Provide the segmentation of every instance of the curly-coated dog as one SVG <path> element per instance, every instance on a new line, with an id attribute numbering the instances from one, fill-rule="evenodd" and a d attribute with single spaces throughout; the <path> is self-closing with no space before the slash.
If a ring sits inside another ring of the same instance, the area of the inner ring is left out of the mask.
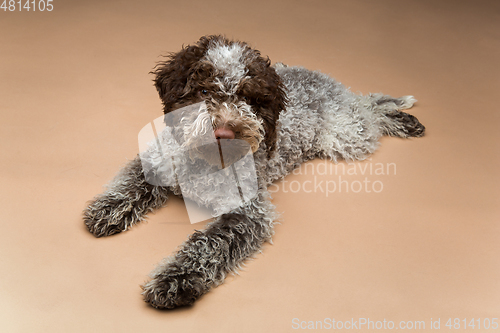
<path id="1" fill-rule="evenodd" d="M 230 40 L 222 36 L 204 36 L 196 43 L 168 56 L 167 60 L 158 64 L 153 71 L 155 84 L 167 115 L 175 110 L 201 102 L 205 104 L 204 128 L 210 127 L 217 140 L 244 140 L 252 150 L 258 184 L 257 194 L 247 202 L 214 218 L 203 231 L 195 231 L 175 254 L 165 260 L 152 272 L 150 280 L 142 286 L 145 301 L 157 308 L 172 308 L 190 304 L 213 287 L 222 283 L 227 274 L 236 270 L 248 258 L 257 253 L 263 244 L 271 238 L 276 217 L 266 189 L 271 183 L 285 176 L 304 162 L 318 157 L 333 160 L 363 160 L 377 149 L 381 136 L 386 135 L 405 138 L 423 136 L 425 128 L 414 116 L 401 111 L 412 107 L 416 100 L 411 96 L 396 98 L 381 94 L 359 95 L 353 93 L 327 75 L 300 67 L 289 67 L 280 63 L 271 66 L 270 61 L 244 42 Z M 181 195 L 181 191 L 175 181 L 168 186 L 151 185 L 146 179 L 139 156 L 122 169 L 104 193 L 94 198 L 84 212 L 84 220 L 88 230 L 97 237 L 112 235 L 124 231 L 145 218 L 146 214 L 165 205 L 169 194 Z M 209 185 L 200 181 L 192 190 L 201 190 Z M 183 192 L 182 196 L 195 197 L 196 193 Z"/>

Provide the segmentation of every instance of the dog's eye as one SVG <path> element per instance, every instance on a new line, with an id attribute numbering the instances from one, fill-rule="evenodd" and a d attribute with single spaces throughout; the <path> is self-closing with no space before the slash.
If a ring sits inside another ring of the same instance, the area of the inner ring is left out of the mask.
<path id="1" fill-rule="evenodd" d="M 208 94 L 208 90 L 204 89 L 203 89 L 199 91 L 199 94 L 202 96 L 207 96 Z"/>

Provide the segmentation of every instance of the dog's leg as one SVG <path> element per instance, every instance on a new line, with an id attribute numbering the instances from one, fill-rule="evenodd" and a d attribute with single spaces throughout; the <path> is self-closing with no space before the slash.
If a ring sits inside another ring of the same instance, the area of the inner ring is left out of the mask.
<path id="1" fill-rule="evenodd" d="M 142 220 L 147 213 L 161 207 L 167 201 L 167 187 L 154 186 L 146 182 L 143 172 L 140 158 L 137 157 L 124 167 L 111 183 L 106 191 L 102 194 L 93 199 L 93 200 L 84 211 L 84 221 L 89 231 L 97 237 L 112 235 L 126 230 L 131 226 Z"/>
<path id="2" fill-rule="evenodd" d="M 420 137 L 424 135 L 425 127 L 419 122 L 417 118 L 410 114 L 400 111 L 411 108 L 416 101 L 413 96 L 405 96 L 398 98 L 394 98 L 390 96 L 378 94 L 371 94 L 369 97 L 373 110 L 378 114 L 381 127 L 384 135 L 406 138 L 411 137 Z"/>
<path id="3" fill-rule="evenodd" d="M 260 195 L 246 206 L 219 217 L 203 231 L 197 231 L 183 244 L 178 252 L 170 258 L 165 259 L 151 275 L 151 280 L 142 286 L 144 299 L 154 307 L 171 309 L 179 306 L 190 305 L 199 297 L 222 282 L 228 273 L 237 270 L 244 260 L 256 253 L 265 241 L 271 238 L 273 231 L 273 205 Z"/>

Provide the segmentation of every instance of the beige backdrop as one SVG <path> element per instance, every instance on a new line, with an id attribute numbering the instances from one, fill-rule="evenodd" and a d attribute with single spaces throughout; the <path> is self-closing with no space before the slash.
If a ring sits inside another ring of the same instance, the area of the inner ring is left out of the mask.
<path id="1" fill-rule="evenodd" d="M 450 331 L 445 325 L 449 318 L 462 320 L 482 322 L 500 317 L 499 134 L 498 95 L 499 91 L 500 7 L 498 1 L 358 1 L 93 1 L 54 1 L 53 12 L 0 11 L 0 183 L 1 228 L 0 233 L 0 330 L 4 332 L 288 332 L 323 324 L 326 330 L 332 320 L 361 324 L 365 320 L 393 323 L 423 321 L 428 332 L 432 322 L 440 321 L 442 331 Z M 202 298 L 192 307 L 168 312 L 152 309 L 142 301 L 139 286 L 160 259 L 170 254 L 195 229 L 203 228 L 203 224 L 190 224 L 180 198 L 128 232 L 97 240 L 84 229 L 81 214 L 86 202 L 102 191 L 104 185 L 125 162 L 137 154 L 137 132 L 149 121 L 161 115 L 161 105 L 148 73 L 163 54 L 174 51 L 206 34 L 221 33 L 250 43 L 272 59 L 328 73 L 358 93 L 381 92 L 395 96 L 414 94 L 419 101 L 412 111 L 428 129 L 425 138 L 408 140 L 384 137 L 381 148 L 370 160 L 354 166 L 342 164 L 336 169 L 314 160 L 273 188 L 273 201 L 283 216 L 273 241 L 240 273 Z M 322 182 L 338 185 L 328 196 Z"/>

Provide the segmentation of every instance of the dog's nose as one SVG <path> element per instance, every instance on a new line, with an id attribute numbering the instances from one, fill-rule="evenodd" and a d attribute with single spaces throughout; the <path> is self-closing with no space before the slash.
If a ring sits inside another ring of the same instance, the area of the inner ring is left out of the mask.
<path id="1" fill-rule="evenodd" d="M 219 128 L 217 128 L 214 132 L 216 139 L 234 139 L 235 137 L 235 133 L 231 130 L 227 128 L 223 127 Z"/>

